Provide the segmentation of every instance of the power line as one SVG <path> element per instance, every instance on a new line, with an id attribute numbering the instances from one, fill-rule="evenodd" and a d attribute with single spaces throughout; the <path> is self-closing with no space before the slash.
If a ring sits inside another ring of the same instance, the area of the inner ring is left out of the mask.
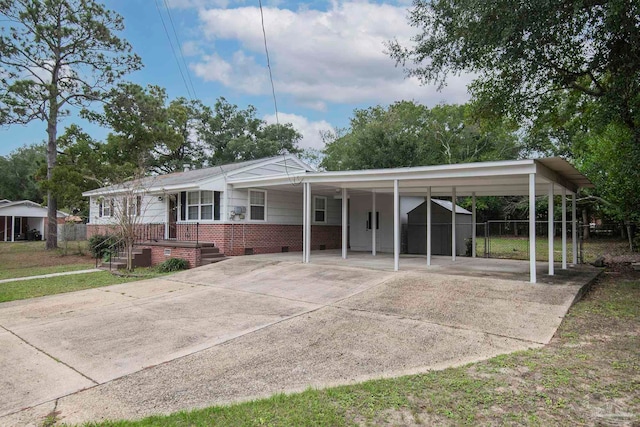
<path id="1" fill-rule="evenodd" d="M 158 0 L 155 0 L 155 4 L 159 14 L 161 22 L 168 40 L 182 79 L 190 99 L 193 100 L 193 97 L 190 90 L 185 77 L 179 60 L 174 47 L 171 37 L 169 33 L 163 17 L 162 12 L 158 3 Z"/>
<path id="2" fill-rule="evenodd" d="M 196 91 L 192 81 L 191 74 L 187 65 L 182 48 L 182 45 L 178 36 L 170 10 L 169 4 L 168 0 L 163 0 L 170 22 L 178 48 L 185 70 L 193 95 L 197 99 Z"/>

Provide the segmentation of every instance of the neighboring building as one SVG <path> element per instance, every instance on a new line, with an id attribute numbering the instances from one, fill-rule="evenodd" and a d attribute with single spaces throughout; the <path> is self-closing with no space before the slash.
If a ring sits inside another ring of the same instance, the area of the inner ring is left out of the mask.
<path id="1" fill-rule="evenodd" d="M 431 223 L 432 235 L 432 255 L 449 255 L 452 251 L 452 201 L 432 199 Z M 427 254 L 426 247 L 427 215 L 426 202 L 424 202 L 408 213 L 408 225 L 407 230 L 408 254 Z M 456 255 L 466 255 L 466 241 L 472 237 L 472 213 L 456 204 Z"/>
<path id="2" fill-rule="evenodd" d="M 575 228 L 575 195 L 580 187 L 593 187 L 591 182 L 566 161 L 560 158 L 533 159 L 371 170 L 318 172 L 291 154 L 146 178 L 82 193 L 91 200 L 88 235 L 108 233 L 116 227 L 118 217 L 133 220 L 139 233 L 140 246 L 151 248 L 153 264 L 174 256 L 187 257 L 192 267 L 201 265 L 202 246 L 213 244 L 226 255 L 302 251 L 302 262 L 309 262 L 311 250 L 342 248 L 342 257 L 347 258 L 347 250 L 393 252 L 394 270 L 398 270 L 401 247 L 401 229 L 405 214 L 424 201 L 439 197 L 463 197 L 527 195 L 530 203 L 530 228 L 535 228 L 535 196 L 540 195 L 559 195 L 565 204 L 567 195 L 573 195 L 572 219 Z M 464 236 L 448 236 L 450 243 L 455 242 L 452 258 L 465 251 Z M 531 281 L 535 283 L 535 236 L 531 237 L 530 248 Z M 469 214 L 460 211 L 460 223 L 468 222 Z M 432 229 L 431 249 L 438 245 Z M 549 253 L 551 272 L 554 253 Z M 566 261 L 566 246 L 562 252 Z"/>
<path id="3" fill-rule="evenodd" d="M 14 201 L 5 200 L 0 200 L 0 241 L 4 241 L 37 240 L 46 239 L 47 225 L 47 208 L 37 203 L 28 200 Z M 66 214 L 58 210 L 57 216 L 59 222 L 64 221 Z"/>

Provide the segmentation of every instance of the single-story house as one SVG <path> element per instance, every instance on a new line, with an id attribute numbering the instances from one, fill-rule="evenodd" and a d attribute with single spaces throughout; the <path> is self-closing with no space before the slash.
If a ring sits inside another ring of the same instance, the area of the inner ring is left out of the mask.
<path id="1" fill-rule="evenodd" d="M 46 237 L 48 210 L 39 204 L 28 200 L 12 201 L 4 199 L 0 201 L 0 241 L 40 240 Z M 66 214 L 58 210 L 57 217 L 59 222 L 64 220 Z"/>
<path id="2" fill-rule="evenodd" d="M 195 242 L 196 253 L 188 259 L 193 266 L 200 265 L 196 247 L 203 242 L 215 244 L 225 255 L 235 255 L 302 250 L 302 262 L 310 262 L 312 250 L 342 248 L 342 258 L 347 258 L 348 249 L 386 252 L 394 253 L 394 269 L 399 270 L 402 199 L 411 197 L 426 200 L 426 263 L 431 264 L 431 198 L 469 196 L 473 201 L 471 222 L 475 224 L 475 196 L 529 195 L 530 228 L 535 230 L 535 199 L 536 195 L 562 195 L 563 248 L 562 267 L 567 267 L 566 241 L 567 213 L 565 196 L 573 194 L 571 224 L 575 229 L 576 193 L 580 187 L 593 187 L 590 181 L 562 158 L 532 159 L 402 168 L 348 171 L 317 171 L 293 155 L 282 155 L 274 157 L 144 178 L 82 193 L 91 200 L 88 234 L 107 233 L 116 226 L 119 218 L 136 218 L 141 240 L 151 247 L 154 263 L 162 260 L 164 256 L 184 256 L 179 242 Z M 452 226 L 451 255 L 454 260 L 457 254 L 456 227 Z M 535 233 L 531 233 L 530 246 L 531 266 L 535 268 Z M 549 274 L 553 274 L 553 250 L 550 246 Z M 451 211 L 454 225 L 458 207 L 453 203 Z M 531 267 L 531 282 L 536 282 L 536 269 Z M 551 202 L 548 214 L 553 219 L 555 205 Z M 574 243 L 573 263 L 578 261 Z"/>

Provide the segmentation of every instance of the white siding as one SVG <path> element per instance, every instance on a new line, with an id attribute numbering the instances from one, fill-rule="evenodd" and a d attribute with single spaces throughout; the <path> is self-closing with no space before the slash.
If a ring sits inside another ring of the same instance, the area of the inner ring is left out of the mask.
<path id="1" fill-rule="evenodd" d="M 164 223 L 166 220 L 167 204 L 168 202 L 166 196 L 160 200 L 158 195 L 143 195 L 141 201 L 141 205 L 140 210 L 141 214 L 140 223 Z M 90 198 L 89 213 L 89 223 L 97 225 L 106 225 L 115 223 L 116 221 L 113 215 L 110 217 L 99 217 L 99 198 L 95 196 Z M 121 197 L 114 197 L 115 211 L 121 209 Z M 105 197 L 104 200 L 109 199 Z"/>
<path id="2" fill-rule="evenodd" d="M 267 187 L 263 188 L 255 188 L 255 190 L 266 190 L 266 201 L 267 205 L 266 210 L 266 223 L 274 224 L 295 225 L 302 225 L 302 218 L 303 196 L 300 186 L 296 186 L 294 191 L 287 191 L 271 189 Z M 249 220 L 249 216 L 248 189 L 238 189 L 230 191 L 229 204 L 231 209 L 238 207 L 245 207 L 246 211 L 245 218 L 241 219 L 237 216 L 229 222 L 255 222 Z M 330 195 L 327 199 L 327 223 L 322 225 L 341 225 L 341 200 L 335 200 Z M 254 221 L 260 223 L 263 221 Z M 317 194 L 312 193 L 312 196 Z"/>
<path id="3" fill-rule="evenodd" d="M 284 160 L 280 160 L 280 161 L 259 167 L 253 168 L 244 172 L 236 173 L 231 172 L 230 175 L 233 179 L 250 178 L 279 175 L 284 175 L 303 172 L 305 169 L 301 167 L 297 164 L 290 160 L 286 162 L 286 167 Z"/>

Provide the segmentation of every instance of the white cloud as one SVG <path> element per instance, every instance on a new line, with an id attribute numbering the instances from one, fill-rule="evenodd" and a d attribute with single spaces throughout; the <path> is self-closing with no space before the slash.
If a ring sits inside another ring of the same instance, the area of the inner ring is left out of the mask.
<path id="1" fill-rule="evenodd" d="M 270 7 L 263 10 L 271 61 L 277 94 L 289 95 L 300 105 L 325 111 L 328 103 L 350 104 L 359 103 L 388 103 L 403 99 L 411 99 L 431 105 L 441 102 L 465 102 L 468 98 L 465 85 L 471 80 L 469 75 L 450 79 L 449 86 L 440 93 L 433 87 L 424 87 L 415 79 L 406 79 L 401 69 L 395 67 L 394 61 L 385 53 L 385 42 L 394 39 L 407 44 L 416 31 L 407 24 L 405 6 L 353 2 L 334 2 L 328 11 L 301 9 L 295 11 Z M 219 47 L 216 53 L 204 56 L 192 67 L 197 75 L 206 80 L 218 81 L 232 88 L 252 94 L 266 94 L 270 92 L 259 9 L 255 7 L 242 7 L 231 9 L 200 9 L 199 14 L 205 38 L 211 42 L 229 40 L 238 45 L 234 53 L 224 53 Z M 230 70 L 221 77 L 220 68 Z"/>
<path id="2" fill-rule="evenodd" d="M 278 117 L 281 124 L 291 123 L 296 130 L 301 133 L 303 137 L 299 145 L 302 148 L 324 149 L 324 145 L 320 133 L 324 131 L 329 131 L 333 129 L 333 126 L 328 122 L 324 120 L 318 121 L 310 121 L 305 117 L 299 115 L 286 113 L 279 113 Z M 272 124 L 276 123 L 275 115 L 265 115 L 264 119 L 267 123 Z"/>

